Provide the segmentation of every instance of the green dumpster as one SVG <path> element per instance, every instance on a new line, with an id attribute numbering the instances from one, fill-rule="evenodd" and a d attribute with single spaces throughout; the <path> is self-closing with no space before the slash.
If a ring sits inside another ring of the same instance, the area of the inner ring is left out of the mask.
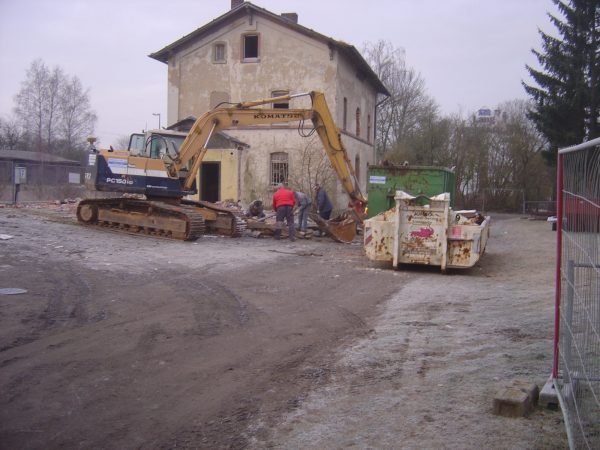
<path id="1" fill-rule="evenodd" d="M 398 189 L 414 196 L 423 195 L 430 197 L 446 192 L 450 193 L 450 207 L 454 207 L 455 187 L 455 175 L 453 171 L 444 167 L 420 166 L 371 165 L 368 169 L 368 218 L 372 217 L 395 206 L 394 197 Z"/>

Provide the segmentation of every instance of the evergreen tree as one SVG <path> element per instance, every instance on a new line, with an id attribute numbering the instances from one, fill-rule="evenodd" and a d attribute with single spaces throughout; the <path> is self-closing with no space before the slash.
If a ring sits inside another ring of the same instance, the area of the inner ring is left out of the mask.
<path id="1" fill-rule="evenodd" d="M 526 92 L 533 98 L 535 106 L 528 114 L 536 126 L 549 142 L 551 161 L 555 160 L 557 149 L 580 143 L 600 136 L 600 127 L 598 121 L 600 117 L 599 93 L 600 83 L 600 0 L 552 0 L 564 17 L 563 21 L 549 13 L 550 20 L 557 29 L 560 37 L 554 37 L 541 31 L 542 52 L 532 49 L 542 69 L 538 71 L 527 65 L 527 69 L 537 86 L 530 85 L 523 83 Z"/>

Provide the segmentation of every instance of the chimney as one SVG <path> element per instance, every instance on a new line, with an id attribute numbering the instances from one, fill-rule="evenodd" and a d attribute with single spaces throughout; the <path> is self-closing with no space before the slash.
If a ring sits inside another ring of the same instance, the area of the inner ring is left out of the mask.
<path id="1" fill-rule="evenodd" d="M 244 0 L 231 0 L 231 9 L 235 9 L 236 8 L 244 3 Z"/>
<path id="2" fill-rule="evenodd" d="M 298 24 L 298 14 L 296 13 L 282 13 L 281 16 L 285 19 L 293 23 Z"/>

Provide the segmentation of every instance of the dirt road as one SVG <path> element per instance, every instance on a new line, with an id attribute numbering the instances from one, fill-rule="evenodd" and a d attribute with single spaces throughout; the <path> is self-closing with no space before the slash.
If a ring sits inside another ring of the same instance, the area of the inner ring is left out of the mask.
<path id="1" fill-rule="evenodd" d="M 539 410 L 526 419 L 508 419 L 491 415 L 492 397 L 504 380 L 519 378 L 544 385 L 551 363 L 554 234 L 546 223 L 522 220 L 515 216 L 495 217 L 487 255 L 475 269 L 443 276 L 435 270 L 411 269 L 400 271 L 383 269 L 363 257 L 361 245 L 340 245 L 325 239 L 291 242 L 268 239 L 205 237 L 194 243 L 174 242 L 92 230 L 74 224 L 69 211 L 1 208 L 0 232 L 14 237 L 0 241 L 0 288 L 24 288 L 27 293 L 0 296 L 0 448 L 69 448 L 429 448 L 566 448 L 561 413 Z"/>

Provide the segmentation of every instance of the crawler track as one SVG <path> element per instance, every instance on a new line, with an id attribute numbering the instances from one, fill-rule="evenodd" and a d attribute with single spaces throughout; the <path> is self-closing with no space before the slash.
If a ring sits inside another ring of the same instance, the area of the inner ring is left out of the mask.
<path id="1" fill-rule="evenodd" d="M 207 231 L 231 237 L 240 237 L 247 228 L 247 224 L 240 211 L 233 210 L 208 201 L 202 201 L 182 200 L 180 204 L 199 208 L 201 213 L 206 213 L 205 220 Z"/>
<path id="2" fill-rule="evenodd" d="M 166 238 L 189 241 L 197 239 L 205 233 L 205 222 L 203 216 L 195 207 L 187 205 L 178 205 L 161 202 L 126 198 L 114 198 L 112 199 L 92 199 L 82 200 L 77 207 L 77 218 L 80 223 L 87 225 L 113 229 L 130 233 L 151 235 Z"/>

